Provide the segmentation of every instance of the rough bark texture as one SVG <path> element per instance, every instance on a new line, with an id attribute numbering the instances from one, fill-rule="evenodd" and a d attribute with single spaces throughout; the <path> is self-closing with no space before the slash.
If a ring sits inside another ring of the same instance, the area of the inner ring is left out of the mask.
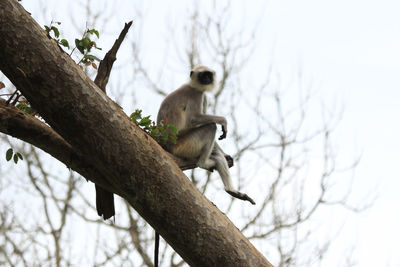
<path id="1" fill-rule="evenodd" d="M 105 95 L 56 44 L 15 0 L 0 0 L 0 69 L 24 95 L 52 128 L 84 159 L 86 164 L 93 166 L 98 176 L 84 176 L 92 181 L 103 185 L 109 190 L 125 198 L 146 221 L 150 223 L 177 252 L 192 266 L 271 266 L 269 262 L 265 259 L 231 222 L 228 218 L 200 193 L 163 149 L 157 143 L 131 122 L 121 108 Z"/>
<path id="2" fill-rule="evenodd" d="M 95 181 L 100 184 L 107 181 L 101 173 L 97 172 L 94 166 L 90 165 L 85 158 L 60 136 L 60 135 L 47 125 L 33 116 L 27 114 L 16 108 L 15 106 L 6 104 L 6 100 L 0 99 L 0 132 L 14 137 L 31 144 L 39 148 L 48 153 L 58 160 L 79 173 L 83 176 L 88 178 L 88 180 Z M 179 158 L 165 151 L 176 163 L 182 171 L 184 170 L 196 168 L 196 159 L 185 159 Z M 226 157 L 229 167 L 233 167 L 233 160 L 228 154 Z M 112 187 L 111 183 L 106 183 L 105 187 Z"/>

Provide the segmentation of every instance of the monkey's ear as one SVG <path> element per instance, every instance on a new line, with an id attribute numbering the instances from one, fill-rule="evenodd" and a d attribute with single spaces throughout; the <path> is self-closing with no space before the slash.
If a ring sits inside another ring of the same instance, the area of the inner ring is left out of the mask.
<path id="1" fill-rule="evenodd" d="M 192 77 L 193 73 L 193 71 L 190 72 L 190 77 Z"/>

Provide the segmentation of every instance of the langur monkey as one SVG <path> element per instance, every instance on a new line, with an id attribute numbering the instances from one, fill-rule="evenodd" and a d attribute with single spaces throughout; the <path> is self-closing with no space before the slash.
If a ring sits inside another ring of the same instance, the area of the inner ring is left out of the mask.
<path id="1" fill-rule="evenodd" d="M 203 66 L 199 66 L 190 71 L 190 81 L 168 95 L 161 104 L 157 118 L 158 125 L 162 120 L 173 125 L 179 130 L 176 144 L 168 144 L 165 149 L 176 156 L 184 158 L 198 158 L 197 166 L 210 171 L 216 169 L 221 176 L 225 191 L 234 197 L 242 200 L 246 200 L 254 204 L 256 203 L 247 195 L 238 191 L 233 188 L 227 162 L 225 158 L 225 154 L 215 141 L 215 138 L 218 124 L 222 126 L 222 134 L 219 138 L 219 140 L 226 138 L 227 128 L 227 121 L 225 117 L 205 114 L 206 106 L 207 105 L 205 92 L 212 91 L 216 85 L 215 71 Z"/>

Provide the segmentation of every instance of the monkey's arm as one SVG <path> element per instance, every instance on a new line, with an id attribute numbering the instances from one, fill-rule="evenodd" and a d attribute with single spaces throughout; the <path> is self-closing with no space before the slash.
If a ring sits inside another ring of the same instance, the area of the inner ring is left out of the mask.
<path id="1" fill-rule="evenodd" d="M 227 128 L 227 121 L 225 117 L 212 115 L 202 114 L 196 114 L 191 117 L 190 124 L 194 127 L 196 127 L 210 123 L 220 124 L 222 126 L 222 130 L 223 134 L 219 137 L 219 140 L 226 138 Z"/>
<path id="2" fill-rule="evenodd" d="M 202 114 L 205 114 L 207 109 L 208 104 L 207 99 L 207 97 L 204 93 L 203 97 L 203 101 Z M 226 126 L 222 125 L 222 130 L 223 134 L 217 139 L 221 140 L 227 137 L 226 136 L 227 131 Z"/>
<path id="3" fill-rule="evenodd" d="M 226 126 L 227 124 L 225 117 L 212 115 L 204 114 L 195 114 L 197 115 L 192 115 L 190 122 L 192 125 L 196 125 L 196 126 L 200 125 L 204 125 L 210 123 L 214 123 Z"/>

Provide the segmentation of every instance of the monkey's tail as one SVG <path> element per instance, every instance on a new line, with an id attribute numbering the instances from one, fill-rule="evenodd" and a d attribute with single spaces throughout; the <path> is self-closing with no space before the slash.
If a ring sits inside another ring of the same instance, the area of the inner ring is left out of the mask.
<path id="1" fill-rule="evenodd" d="M 104 220 L 108 219 L 115 215 L 114 200 L 114 198 L 113 193 L 106 190 L 96 184 L 95 186 L 96 192 L 96 206 L 97 212 L 99 216 L 103 216 Z"/>
<path id="2" fill-rule="evenodd" d="M 154 267 L 158 267 L 158 263 L 159 249 L 159 242 L 160 236 L 158 232 L 156 230 L 155 233 L 155 241 L 154 258 Z"/>

